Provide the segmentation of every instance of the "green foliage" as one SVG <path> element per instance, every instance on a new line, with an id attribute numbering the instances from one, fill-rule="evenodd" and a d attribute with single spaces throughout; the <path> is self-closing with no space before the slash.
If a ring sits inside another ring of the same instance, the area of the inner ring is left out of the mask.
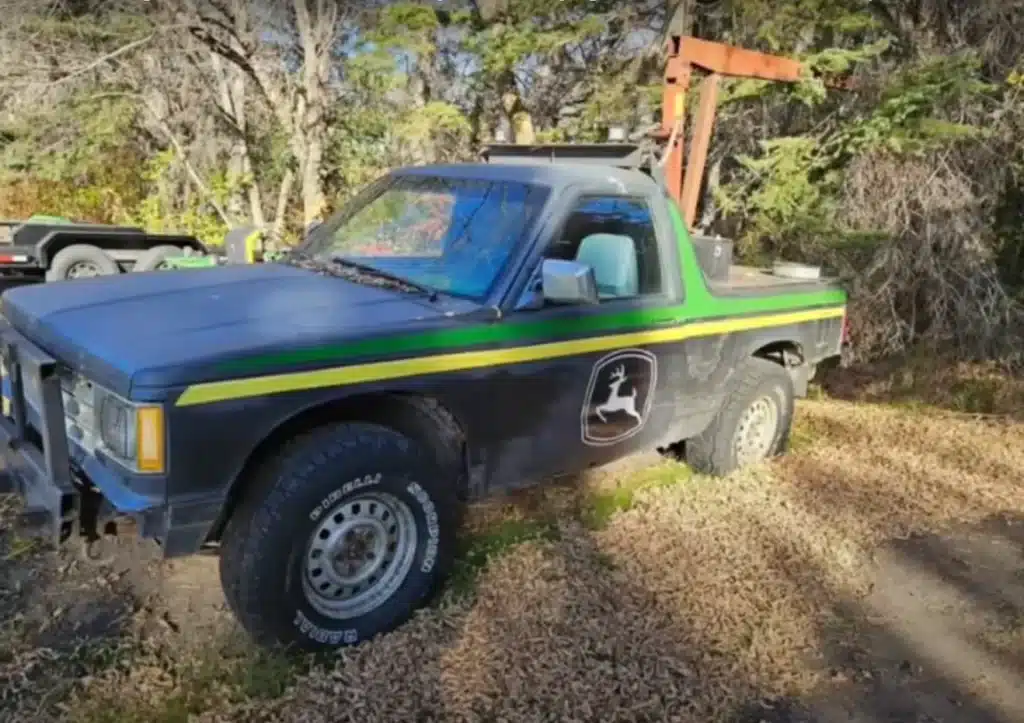
<path id="1" fill-rule="evenodd" d="M 499 77 L 518 68 L 529 61 L 547 58 L 569 46 L 599 36 L 607 28 L 607 19 L 603 14 L 592 12 L 593 8 L 581 0 L 553 3 L 536 0 L 509 3 L 508 13 L 501 20 L 467 35 L 462 48 L 477 58 L 484 77 Z"/>
<path id="2" fill-rule="evenodd" d="M 825 248 L 839 248 L 858 253 L 885 240 L 885 235 L 854 233 L 838 224 L 840 191 L 850 162 L 863 155 L 882 153 L 917 157 L 939 148 L 984 137 L 988 132 L 980 125 L 955 118 L 948 109 L 974 104 L 996 92 L 993 85 L 980 80 L 981 68 L 976 55 L 968 53 L 921 58 L 883 77 L 881 86 L 859 88 L 859 93 L 873 93 L 876 100 L 866 113 L 835 113 L 820 131 L 776 138 L 758 143 L 759 154 L 737 154 L 740 169 L 728 183 L 714 190 L 715 200 L 722 212 L 741 221 L 740 252 L 748 261 L 762 261 L 782 251 L 819 262 Z M 822 81 L 809 79 L 781 92 L 779 85 L 742 79 L 727 87 L 723 102 L 735 115 L 754 102 L 778 104 L 790 99 L 801 99 L 807 107 L 839 108 L 854 91 L 826 89 Z M 892 44 L 886 36 L 851 49 L 832 47 L 806 56 L 805 64 L 819 74 L 844 74 L 881 60 Z M 872 25 L 850 22 L 859 32 Z M 783 13 L 778 23 L 794 15 Z"/>
<path id="3" fill-rule="evenodd" d="M 336 190 L 331 199 L 331 205 L 335 206 L 381 173 L 388 165 L 390 135 L 395 118 L 395 109 L 386 100 L 387 95 L 404 87 L 404 77 L 398 70 L 394 56 L 383 49 L 371 47 L 346 60 L 343 67 L 349 86 L 345 108 L 334 117 L 329 132 L 324 172 Z"/>
<path id="4" fill-rule="evenodd" d="M 895 73 L 881 94 L 880 102 L 870 114 L 849 123 L 830 139 L 826 152 L 834 159 L 855 154 L 883 150 L 894 153 L 923 154 L 937 147 L 984 136 L 986 132 L 983 127 L 942 117 L 945 110 L 993 93 L 996 87 L 979 79 L 979 59 L 969 53 L 924 59 L 908 68 Z"/>
<path id="5" fill-rule="evenodd" d="M 578 142 L 602 142 L 606 140 L 608 128 L 613 126 L 632 127 L 644 124 L 643 112 L 659 106 L 662 92 L 662 83 L 639 85 L 626 75 L 605 79 L 596 84 L 593 93 L 583 106 L 579 117 L 568 124 L 565 132 L 567 136 Z"/>
<path id="6" fill-rule="evenodd" d="M 91 221 L 109 221 L 138 203 L 143 193 L 142 185 L 135 171 L 145 158 L 146 149 L 140 144 L 134 131 L 137 115 L 133 104 L 120 94 L 81 93 L 73 96 L 55 108 L 38 111 L 6 126 L 4 134 L 8 140 L 0 149 L 0 181 L 18 189 L 38 206 L 31 211 L 47 212 Z M 18 199 L 6 199 L 7 205 L 20 206 Z"/>
<path id="7" fill-rule="evenodd" d="M 208 200 L 194 194 L 187 197 L 184 202 L 178 201 L 173 194 L 168 193 L 167 179 L 180 171 L 180 161 L 172 150 L 167 150 L 157 154 L 147 162 L 141 174 L 152 190 L 138 205 L 136 209 L 125 213 L 117 222 L 140 226 L 154 233 L 181 233 L 193 235 L 208 245 L 221 245 L 229 228 L 211 207 Z M 233 191 L 226 180 L 226 175 L 222 171 L 212 176 L 210 187 L 214 200 L 221 204 L 225 203 Z"/>
<path id="8" fill-rule="evenodd" d="M 400 138 L 413 141 L 426 141 L 437 140 L 440 135 L 456 141 L 468 138 L 471 128 L 468 121 L 461 111 L 453 105 L 439 101 L 432 101 L 423 108 L 404 114 L 395 125 L 396 133 Z"/>
<path id="9" fill-rule="evenodd" d="M 125 97 L 115 94 L 98 95 L 85 94 L 73 98 L 52 110 L 33 113 L 4 128 L 9 139 L 0 153 L 0 169 L 8 173 L 29 171 L 38 178 L 53 181 L 66 180 L 70 177 L 84 180 L 107 165 L 105 158 L 122 151 L 130 146 L 133 127 L 137 117 L 133 103 Z"/>
<path id="10" fill-rule="evenodd" d="M 827 236 L 836 203 L 833 193 L 840 176 L 834 172 L 823 176 L 818 173 L 820 148 L 817 139 L 805 137 L 789 137 L 760 142 L 761 156 L 739 156 L 739 161 L 746 173 L 742 177 L 748 185 L 733 184 L 717 190 L 716 199 L 725 213 L 739 214 L 750 220 L 738 251 L 749 260 L 760 261 L 763 239 L 773 239 L 777 247 L 816 237 Z"/>
<path id="11" fill-rule="evenodd" d="M 434 9 L 426 5 L 406 2 L 401 2 L 384 7 L 379 13 L 375 27 L 366 36 L 368 42 L 387 50 L 403 50 L 423 56 L 432 55 L 436 50 L 434 35 L 441 26 Z"/>
<path id="12" fill-rule="evenodd" d="M 370 46 L 345 62 L 344 69 L 346 76 L 351 84 L 350 93 L 367 98 L 376 98 L 404 86 L 404 75 L 399 73 L 395 57 L 384 48 L 374 48 Z"/>
<path id="13" fill-rule="evenodd" d="M 416 63 L 428 63 L 436 48 L 434 35 L 440 26 L 433 8 L 409 3 L 401 3 L 384 8 L 379 15 L 379 22 L 356 53 L 344 61 L 343 70 L 347 83 L 346 96 L 350 103 L 331 122 L 326 168 L 332 186 L 336 189 L 330 204 L 335 206 L 391 166 L 425 153 L 426 149 L 456 151 L 468 145 L 472 129 L 463 112 L 452 104 L 434 99 L 420 109 L 402 101 L 410 79 L 405 69 Z"/>
<path id="14" fill-rule="evenodd" d="M 782 3 L 772 0 L 734 0 L 730 4 L 735 14 L 733 26 L 742 33 L 749 33 L 752 44 L 774 54 L 799 54 L 809 47 L 821 47 L 823 38 L 831 38 L 829 45 L 838 46 L 837 39 L 860 38 L 880 27 L 878 18 L 865 3 L 858 0 L 788 0 Z M 733 43 L 739 38 L 729 38 Z"/>

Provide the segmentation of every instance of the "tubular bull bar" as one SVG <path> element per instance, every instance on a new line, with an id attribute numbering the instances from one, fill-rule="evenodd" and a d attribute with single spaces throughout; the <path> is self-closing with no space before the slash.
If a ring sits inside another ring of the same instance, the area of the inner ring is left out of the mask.
<path id="1" fill-rule="evenodd" d="M 24 502 L 20 522 L 57 544 L 67 539 L 77 521 L 80 496 L 71 469 L 60 379 L 56 360 L 12 328 L 6 320 L 0 319 L 0 380 L 3 396 L 0 418 L 0 493 L 16 494 Z M 34 423 L 30 422 L 26 390 L 32 388 L 37 408 Z"/>

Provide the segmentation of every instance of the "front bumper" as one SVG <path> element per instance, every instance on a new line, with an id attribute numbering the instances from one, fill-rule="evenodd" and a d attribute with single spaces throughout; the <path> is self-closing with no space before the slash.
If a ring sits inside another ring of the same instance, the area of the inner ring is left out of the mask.
<path id="1" fill-rule="evenodd" d="M 4 466 L 0 473 L 0 492 L 14 493 L 23 499 L 22 520 L 58 544 L 71 533 L 78 515 L 81 498 L 80 488 L 72 476 L 60 381 L 55 360 L 14 330 L 4 321 L 0 321 L 0 355 L 4 385 L 9 391 L 9 396 L 5 396 L 0 421 L 0 457 Z M 41 414 L 35 415 L 37 424 L 30 424 L 25 390 L 27 383 L 39 391 Z"/>
<path id="2" fill-rule="evenodd" d="M 75 534 L 93 535 L 109 520 L 120 516 L 134 519 L 139 537 L 157 541 L 165 558 L 189 555 L 199 551 L 223 509 L 226 491 L 218 488 L 210 493 L 167 499 L 168 477 L 132 474 L 101 455 L 92 455 L 68 437 L 58 361 L 0 318 L 0 388 L 3 392 L 0 427 L 0 494 L 13 493 L 24 501 L 20 523 L 35 533 L 58 544 Z M 33 388 L 34 407 L 26 402 L 26 386 Z"/>

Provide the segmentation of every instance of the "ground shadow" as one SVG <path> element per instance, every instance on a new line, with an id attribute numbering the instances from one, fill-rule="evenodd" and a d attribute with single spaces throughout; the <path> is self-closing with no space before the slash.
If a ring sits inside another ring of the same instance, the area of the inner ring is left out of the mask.
<path id="1" fill-rule="evenodd" d="M 894 542 L 880 552 L 872 593 L 864 600 L 848 599 L 831 607 L 832 622 L 821 630 L 822 652 L 832 675 L 831 683 L 806 699 L 780 701 L 770 713 L 760 706 L 750 706 L 745 720 L 778 723 L 858 721 L 864 723 L 928 722 L 971 723 L 1011 723 L 1024 717 L 1024 658 L 1021 654 L 1020 622 L 1024 613 L 1020 572 L 1024 567 L 1024 553 L 1019 547 L 1011 553 L 1005 532 L 1024 524 L 1023 518 L 994 517 L 975 527 L 958 529 L 946 535 L 924 535 Z M 993 549 L 1000 549 L 998 563 L 992 557 Z M 1001 583 L 1017 578 L 1009 589 Z"/>
<path id="2" fill-rule="evenodd" d="M 14 522 L 15 504 L 10 498 L 0 497 L 0 720 L 42 722 L 56 716 L 59 706 L 83 676 L 91 675 L 117 663 L 135 644 L 131 626 L 141 602 L 121 569 L 94 567 L 70 551 L 57 552 L 24 534 Z"/>
<path id="3" fill-rule="evenodd" d="M 912 530 L 871 547 L 872 562 L 865 571 L 863 594 L 856 595 L 828 583 L 830 573 L 808 560 L 800 581 L 809 594 L 829 603 L 820 628 L 822 662 L 831 672 L 831 681 L 810 696 L 782 701 L 771 712 L 752 706 L 744 720 L 777 723 L 852 721 L 867 723 L 909 722 L 1010 723 L 1024 719 L 1024 518 L 1017 511 L 970 515 L 967 504 L 964 517 L 977 517 L 976 521 L 947 524 L 928 532 L 913 531 L 913 520 L 921 511 L 912 505 L 894 513 L 879 495 L 863 491 L 865 470 L 845 475 L 840 466 L 805 458 L 792 466 L 804 478 L 830 480 L 827 491 L 800 484 L 789 488 L 795 495 L 792 504 L 808 509 L 823 520 L 861 518 L 871 524 Z M 934 447 L 934 439 L 904 440 L 926 451 Z M 783 544 L 776 531 L 765 535 L 767 546 Z M 899 497 L 892 497 L 888 504 L 899 504 Z"/>

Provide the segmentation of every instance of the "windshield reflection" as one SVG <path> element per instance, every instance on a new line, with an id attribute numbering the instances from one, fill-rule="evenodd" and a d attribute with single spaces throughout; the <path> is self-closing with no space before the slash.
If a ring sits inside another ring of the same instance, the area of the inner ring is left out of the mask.
<path id="1" fill-rule="evenodd" d="M 548 188 L 514 181 L 497 181 L 418 175 L 392 175 L 380 181 L 317 229 L 300 248 L 303 253 L 323 261 L 342 259 L 369 266 L 443 293 L 478 300 L 485 298 L 499 277 L 503 267 L 546 201 Z"/>

